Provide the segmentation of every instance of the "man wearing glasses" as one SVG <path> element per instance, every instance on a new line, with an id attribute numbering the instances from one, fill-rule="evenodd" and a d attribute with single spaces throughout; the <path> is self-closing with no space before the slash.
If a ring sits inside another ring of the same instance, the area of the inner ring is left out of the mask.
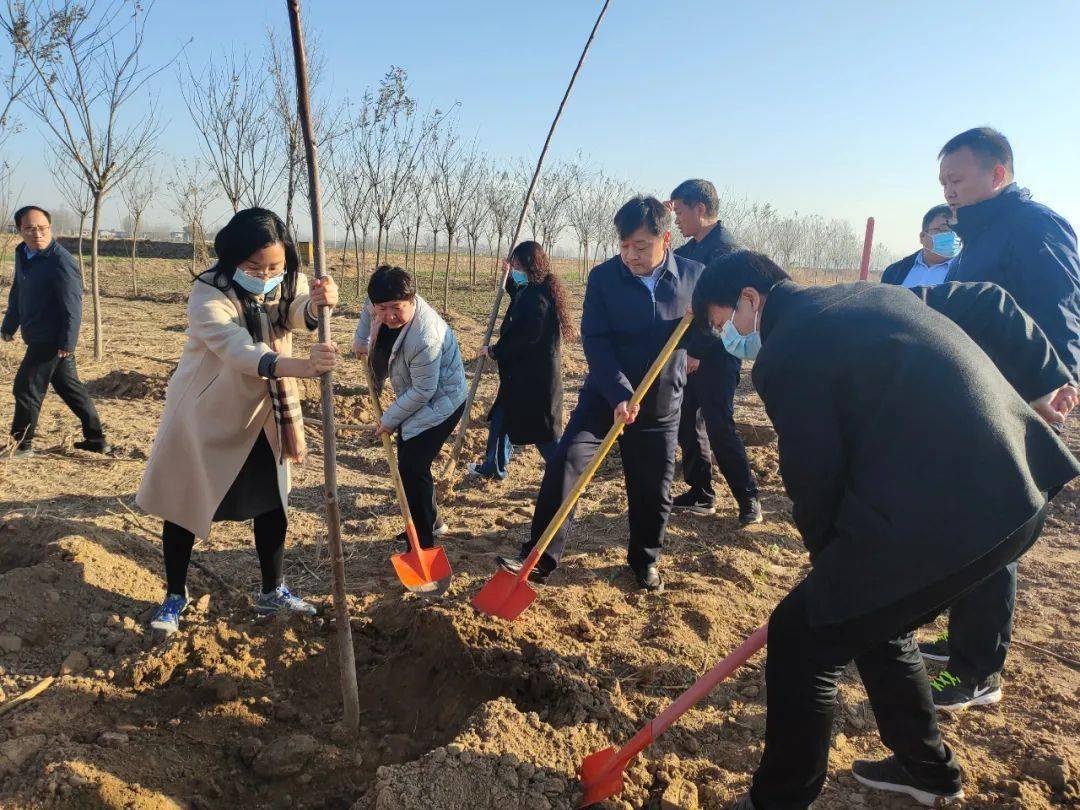
<path id="1" fill-rule="evenodd" d="M 933 207 L 924 215 L 919 238 L 922 249 L 886 268 L 881 279 L 883 283 L 899 285 L 909 288 L 920 286 L 932 286 L 943 282 L 961 248 L 960 241 L 951 227 L 952 209 L 944 204 Z"/>
<path id="2" fill-rule="evenodd" d="M 75 443 L 75 448 L 103 454 L 109 451 L 95 407 L 84 385 L 78 378 L 74 356 L 81 322 L 83 293 L 81 277 L 76 261 L 52 236 L 50 214 L 38 206 L 26 206 L 15 212 L 14 221 L 24 241 L 16 248 L 14 280 L 9 293 L 8 307 L 0 327 L 0 339 L 11 342 L 19 329 L 28 348 L 14 380 L 15 411 L 11 430 L 16 456 L 30 456 L 41 404 L 50 382 L 56 391 L 81 422 L 85 441 Z"/>

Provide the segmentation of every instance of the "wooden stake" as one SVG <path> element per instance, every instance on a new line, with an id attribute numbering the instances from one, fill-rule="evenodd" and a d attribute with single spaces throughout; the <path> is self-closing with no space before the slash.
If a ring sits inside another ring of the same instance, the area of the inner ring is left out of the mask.
<path id="1" fill-rule="evenodd" d="M 54 677 L 50 676 L 45 678 L 37 684 L 24 692 L 1 705 L 0 706 L 0 717 L 18 708 L 33 699 L 47 689 L 55 681 Z"/>
<path id="2" fill-rule="evenodd" d="M 341 520 L 336 477 L 336 439 L 332 372 L 325 372 L 320 378 L 323 429 L 324 485 L 331 564 L 333 601 L 335 608 L 340 680 L 344 707 L 343 725 L 350 735 L 355 735 L 359 728 L 359 702 L 354 650 L 346 595 L 344 559 L 341 532 Z M 287 0 L 295 66 L 298 112 L 304 139 L 308 173 L 314 256 L 313 269 L 316 280 L 324 276 L 325 258 L 321 197 L 316 145 L 310 105 L 307 63 L 301 24 L 299 0 Z M 321 343 L 332 342 L 329 307 L 319 307 L 318 339 Z"/>
<path id="3" fill-rule="evenodd" d="M 563 113 L 565 106 L 597 32 L 612 0 L 605 0 L 580 56 L 550 127 L 541 151 L 528 188 L 517 223 L 509 244 L 507 257 L 504 264 L 501 282 L 497 287 L 495 300 L 488 322 L 483 346 L 489 345 L 495 328 L 509 271 L 509 262 L 522 230 L 532 196 L 554 133 Z M 481 354 L 478 359 L 455 442 L 440 477 L 445 480 L 451 491 L 453 486 L 452 478 L 471 422 L 471 411 L 487 359 L 485 354 Z M 554 246 L 546 246 L 549 251 Z"/>

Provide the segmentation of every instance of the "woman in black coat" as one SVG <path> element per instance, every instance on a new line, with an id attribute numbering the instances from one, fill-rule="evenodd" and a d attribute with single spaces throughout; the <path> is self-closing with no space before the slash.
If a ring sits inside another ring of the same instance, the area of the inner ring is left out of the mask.
<path id="1" fill-rule="evenodd" d="M 469 463 L 468 471 L 479 476 L 505 479 L 513 445 L 535 445 L 546 461 L 554 450 L 562 431 L 562 408 L 563 390 L 561 360 L 562 339 L 573 337 L 574 330 L 569 316 L 565 289 L 551 269 L 549 258 L 541 246 L 532 240 L 518 244 L 511 255 L 507 287 L 512 300 L 500 327 L 499 340 L 485 349 L 486 355 L 497 362 L 500 382 L 498 394 L 489 414 L 490 423 L 486 457 L 482 463 Z"/>

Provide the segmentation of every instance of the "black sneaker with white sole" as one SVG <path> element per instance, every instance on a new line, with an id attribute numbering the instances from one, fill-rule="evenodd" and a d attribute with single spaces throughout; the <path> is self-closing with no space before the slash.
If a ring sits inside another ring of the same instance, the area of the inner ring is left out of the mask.
<path id="1" fill-rule="evenodd" d="M 518 574 L 523 566 L 525 561 L 524 557 L 510 557 L 498 555 L 495 558 L 497 565 L 503 570 L 513 574 Z M 529 574 L 528 581 L 537 584 L 545 584 L 551 572 L 542 571 L 538 564 Z"/>
<path id="2" fill-rule="evenodd" d="M 935 708 L 940 711 L 955 712 L 974 706 L 995 704 L 1001 701 L 1002 694 L 1000 674 L 995 674 L 981 681 L 961 679 L 946 670 L 931 680 Z"/>
<path id="3" fill-rule="evenodd" d="M 944 663 L 949 661 L 950 656 L 950 652 L 948 640 L 948 632 L 944 631 L 937 636 L 933 641 L 919 643 L 918 647 L 923 658 L 927 660 Z"/>
<path id="4" fill-rule="evenodd" d="M 702 493 L 698 490 L 692 488 L 681 495 L 674 498 L 672 504 L 672 509 L 685 509 L 696 515 L 706 516 L 715 514 L 716 510 L 715 503 L 715 499 Z"/>
<path id="5" fill-rule="evenodd" d="M 920 784 L 894 756 L 879 761 L 855 760 L 852 765 L 852 773 L 857 782 L 867 787 L 879 790 L 905 794 L 924 806 L 933 807 L 941 806 L 963 799 L 963 790 L 958 786 L 954 791 L 947 791 Z"/>
<path id="6" fill-rule="evenodd" d="M 746 526 L 763 523 L 763 515 L 761 505 L 758 498 L 752 498 L 743 504 L 740 504 L 739 511 L 739 521 L 742 526 Z"/>

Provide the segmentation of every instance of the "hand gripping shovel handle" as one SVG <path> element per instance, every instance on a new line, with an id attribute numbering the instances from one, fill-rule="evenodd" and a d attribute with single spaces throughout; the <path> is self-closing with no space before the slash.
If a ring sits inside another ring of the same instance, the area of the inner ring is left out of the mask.
<path id="1" fill-rule="evenodd" d="M 523 565 L 518 575 L 518 583 L 525 582 L 542 555 L 575 506 L 581 495 L 612 448 L 625 426 L 623 421 L 617 419 L 605 437 L 593 458 L 579 476 L 572 489 L 547 527 Z M 693 319 L 692 312 L 684 315 L 637 387 L 629 401 L 629 409 L 639 405 L 674 352 Z"/>
<path id="2" fill-rule="evenodd" d="M 757 629 L 738 648 L 703 675 L 665 710 L 641 729 L 629 742 L 620 749 L 609 748 L 591 755 L 583 762 L 580 771 L 580 779 L 585 792 L 581 807 L 597 803 L 614 795 L 622 789 L 623 772 L 628 763 L 646 748 L 679 718 L 729 676 L 766 644 L 768 627 L 767 623 Z"/>
<path id="3" fill-rule="evenodd" d="M 382 433 L 381 438 L 385 455 L 389 464 L 391 477 L 401 513 L 406 525 L 406 533 L 411 551 L 415 553 L 419 551 L 419 542 L 401 479 L 392 438 L 388 434 Z M 369 358 L 365 357 L 363 362 L 366 378 L 377 423 L 381 423 L 383 413 L 379 396 Z"/>

